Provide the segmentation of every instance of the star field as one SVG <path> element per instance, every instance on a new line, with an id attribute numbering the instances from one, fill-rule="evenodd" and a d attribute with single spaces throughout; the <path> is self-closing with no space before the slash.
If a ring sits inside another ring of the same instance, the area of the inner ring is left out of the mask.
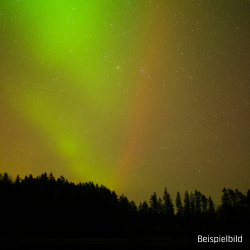
<path id="1" fill-rule="evenodd" d="M 29 174 L 36 176 L 47 171 L 57 177 L 61 175 L 75 183 L 90 181 L 104 185 L 138 203 L 149 198 L 155 192 L 162 197 L 165 186 L 174 199 L 177 191 L 184 195 L 185 190 L 192 191 L 196 189 L 211 197 L 219 204 L 223 187 L 245 191 L 249 188 L 250 138 L 250 47 L 249 14 L 250 2 L 246 0 L 220 1 L 211 0 L 183 1 L 158 0 L 132 1 L 76 1 L 28 1 L 5 1 L 0 2 L 0 173 L 7 172 L 14 178 L 20 173 L 21 178 Z"/>

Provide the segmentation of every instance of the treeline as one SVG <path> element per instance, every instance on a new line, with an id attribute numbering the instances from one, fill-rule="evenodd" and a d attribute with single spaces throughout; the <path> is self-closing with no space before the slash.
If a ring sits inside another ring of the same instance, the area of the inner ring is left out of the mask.
<path id="1" fill-rule="evenodd" d="M 195 237 L 199 234 L 215 236 L 226 234 L 235 235 L 242 234 L 249 237 L 248 226 L 250 222 L 250 189 L 245 196 L 241 191 L 223 188 L 222 203 L 216 209 L 211 197 L 207 197 L 197 190 L 191 193 L 185 192 L 183 203 L 178 191 L 174 202 L 165 187 L 162 199 L 154 193 L 150 198 L 149 204 L 145 201 L 137 207 L 134 201 L 129 201 L 124 195 L 118 196 L 103 185 L 99 186 L 93 182 L 76 184 L 70 183 L 62 176 L 56 180 L 52 173 L 49 176 L 45 173 L 35 178 L 31 174 L 22 179 L 18 175 L 14 182 L 9 178 L 8 173 L 0 174 L 0 208 L 2 233 L 0 237 L 107 237 L 144 236 Z"/>

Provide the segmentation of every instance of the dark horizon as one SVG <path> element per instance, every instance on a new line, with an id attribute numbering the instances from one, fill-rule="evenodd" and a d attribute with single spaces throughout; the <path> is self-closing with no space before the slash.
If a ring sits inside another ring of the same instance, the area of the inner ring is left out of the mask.
<path id="1" fill-rule="evenodd" d="M 158 197 L 155 192 L 151 195 L 149 203 L 145 201 L 137 206 L 134 201 L 129 201 L 125 195 L 118 196 L 103 185 L 94 184 L 93 182 L 76 184 L 70 183 L 62 176 L 56 180 L 52 173 L 45 173 L 35 178 L 31 174 L 22 179 L 18 176 L 13 183 L 8 177 L 8 173 L 0 174 L 0 191 L 1 201 L 0 212 L 3 216 L 1 222 L 4 231 L 0 238 L 32 238 L 43 237 L 56 238 L 60 237 L 67 238 L 83 238 L 102 237 L 106 238 L 123 237 L 167 237 L 172 238 L 181 237 L 193 239 L 197 239 L 197 235 L 208 235 L 212 236 L 225 235 L 243 235 L 245 240 L 250 240 L 248 226 L 250 222 L 250 188 L 245 196 L 238 190 L 222 189 L 222 203 L 216 208 L 211 197 L 207 197 L 197 190 L 192 193 L 185 192 L 185 197 L 181 197 L 179 191 L 173 200 L 165 187 L 163 198 Z"/>
<path id="2" fill-rule="evenodd" d="M 68 183 L 73 183 L 74 185 L 78 185 L 81 183 L 91 183 L 99 185 L 104 186 L 109 189 L 109 188 L 102 184 L 95 183 L 94 181 L 82 181 L 78 182 L 70 181 L 62 175 L 58 175 L 60 176 L 57 178 L 52 173 L 51 171 L 49 175 L 45 172 L 37 176 L 36 178 L 40 178 L 42 175 L 46 174 L 47 176 L 52 175 L 55 180 L 62 178 Z M 31 175 L 34 179 L 33 174 L 26 174 L 22 179 L 21 177 L 18 173 L 16 177 L 11 176 L 7 172 L 3 173 L 0 173 L 0 181 L 6 173 L 7 175 L 9 180 L 13 183 L 15 182 L 17 177 L 19 177 L 21 181 L 25 179 L 30 178 Z M 221 195 L 218 203 L 214 202 L 214 198 L 212 196 L 211 198 L 213 201 L 215 208 L 215 209 L 222 204 L 222 198 Z M 135 201 L 134 199 L 130 199 L 128 200 L 134 201 L 137 206 L 145 201 L 149 204 L 150 198 L 149 198 L 145 200 Z M 181 194 L 179 195 L 182 197 L 184 197 L 185 193 L 187 192 L 191 193 L 192 192 L 193 194 L 196 189 L 192 191 L 184 190 L 183 192 L 176 191 Z M 128 197 L 125 193 L 119 194 L 115 191 L 117 190 L 112 190 L 110 189 L 111 192 L 115 192 L 117 196 L 121 196 L 123 195 L 127 197 Z M 224 188 L 219 192 L 218 193 L 218 194 L 222 192 L 223 190 L 224 189 L 229 190 L 233 190 L 232 188 L 226 187 L 222 187 Z M 244 192 L 240 192 L 245 196 L 247 196 L 249 188 Z M 155 193 L 154 189 L 151 193 Z M 161 195 L 159 195 L 159 198 L 161 198 Z M 171 196 L 170 192 L 168 192 L 170 195 Z M 201 193 L 204 195 L 206 194 Z M 236 190 L 238 190 L 237 187 Z"/>

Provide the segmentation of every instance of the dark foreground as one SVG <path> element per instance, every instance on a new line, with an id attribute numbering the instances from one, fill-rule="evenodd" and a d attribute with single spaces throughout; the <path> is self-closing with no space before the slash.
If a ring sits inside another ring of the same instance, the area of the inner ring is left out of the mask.
<path id="1" fill-rule="evenodd" d="M 155 237 L 143 237 L 139 238 L 106 238 L 74 239 L 50 238 L 52 239 L 44 238 L 37 238 L 9 239 L 2 240 L 1 245 L 1 249 L 20 249 L 24 250 L 29 249 L 44 249 L 48 250 L 52 249 L 54 250 L 61 249 L 59 250 L 70 249 L 113 249 L 138 249 L 136 250 L 145 249 L 211 249 L 250 249 L 250 240 L 246 240 L 241 243 L 198 243 L 196 239 L 173 238 Z"/>

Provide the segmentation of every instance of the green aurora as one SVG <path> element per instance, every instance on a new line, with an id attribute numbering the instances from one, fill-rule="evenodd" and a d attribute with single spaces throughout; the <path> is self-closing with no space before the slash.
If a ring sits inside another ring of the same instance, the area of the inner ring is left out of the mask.
<path id="1" fill-rule="evenodd" d="M 58 177 L 62 175 L 70 181 L 79 182 L 92 181 L 105 186 L 138 202 L 149 198 L 155 192 L 161 197 L 165 186 L 173 196 L 178 192 L 199 190 L 205 194 L 214 197 L 217 204 L 223 187 L 247 190 L 248 184 L 250 156 L 249 129 L 250 124 L 249 113 L 249 63 L 249 1 L 185 1 L 155 0 L 133 1 L 67 0 L 15 1 L 3 0 L 0 4 L 1 54 L 0 77 L 0 172 L 8 172 L 14 179 L 18 173 L 22 178 L 27 174 L 39 175 L 45 171 Z"/>

